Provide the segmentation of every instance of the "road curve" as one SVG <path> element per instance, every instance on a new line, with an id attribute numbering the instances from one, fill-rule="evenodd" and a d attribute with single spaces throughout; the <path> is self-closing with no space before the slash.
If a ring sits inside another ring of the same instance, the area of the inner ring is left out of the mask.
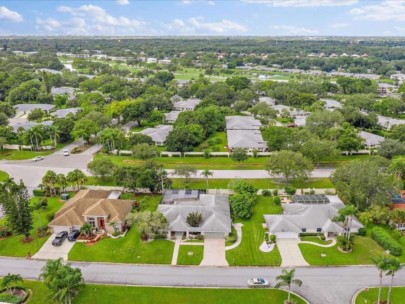
<path id="1" fill-rule="evenodd" d="M 246 280 L 251 277 L 262 276 L 270 280 L 273 285 L 275 281 L 275 277 L 280 274 L 282 268 L 274 267 L 190 267 L 158 265 L 144 265 L 74 262 L 72 266 L 81 268 L 86 282 L 96 283 L 132 285 L 165 286 L 214 287 L 246 287 Z M 362 288 L 378 284 L 378 271 L 372 266 L 350 266 L 348 267 L 313 267 L 297 268 L 295 276 L 303 281 L 303 285 L 299 288 L 292 289 L 307 299 L 313 304 L 348 304 L 356 291 Z M 27 279 L 38 279 L 41 269 L 46 261 L 0 257 L 0 277 L 10 273 L 20 274 Z M 395 285 L 405 285 L 405 271 L 401 271 L 395 276 Z M 384 277 L 384 284 L 388 284 L 389 277 Z"/>

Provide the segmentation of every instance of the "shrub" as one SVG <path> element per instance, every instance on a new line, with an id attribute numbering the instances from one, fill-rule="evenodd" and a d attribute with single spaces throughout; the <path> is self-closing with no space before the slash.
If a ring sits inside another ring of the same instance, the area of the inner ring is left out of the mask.
<path id="1" fill-rule="evenodd" d="M 46 217 L 48 222 L 52 221 L 54 219 L 55 215 L 54 213 L 50 213 L 52 214 L 48 214 Z"/>
<path id="2" fill-rule="evenodd" d="M 399 241 L 402 236 L 402 232 L 400 230 L 396 229 L 394 230 L 393 230 L 391 234 L 393 238 L 397 241 Z"/>
<path id="3" fill-rule="evenodd" d="M 273 243 L 271 244 L 276 243 L 276 235 L 272 234 L 271 236 L 270 234 L 269 240 L 270 238 L 270 243 Z"/>
<path id="4" fill-rule="evenodd" d="M 211 148 L 212 152 L 219 152 L 220 150 L 220 148 L 216 146 L 215 146 Z"/>
<path id="5" fill-rule="evenodd" d="M 277 196 L 278 194 L 278 189 L 274 189 L 273 192 L 273 196 Z"/>
<path id="6" fill-rule="evenodd" d="M 314 195 L 315 194 L 315 190 L 314 189 L 310 189 L 309 194 Z"/>
<path id="7" fill-rule="evenodd" d="M 269 234 L 267 233 L 265 233 L 264 238 L 265 241 L 268 245 L 270 242 Z"/>
<path id="8" fill-rule="evenodd" d="M 204 149 L 204 158 L 208 159 L 210 156 L 210 151 L 206 149 L 205 151 Z"/>
<path id="9" fill-rule="evenodd" d="M 43 237 L 46 236 L 47 230 L 48 230 L 48 226 L 47 225 L 45 226 L 41 226 L 37 228 L 37 233 L 39 237 Z"/>
<path id="10" fill-rule="evenodd" d="M 320 235 L 320 239 L 324 241 L 325 241 L 326 238 L 325 235 L 321 234 L 323 235 Z"/>
<path id="11" fill-rule="evenodd" d="M 282 205 L 281 204 L 281 200 L 279 196 L 275 196 L 273 199 L 274 204 L 278 206 Z"/>
<path id="12" fill-rule="evenodd" d="M 246 220 L 250 218 L 252 216 L 253 212 L 253 207 L 255 203 L 256 199 L 256 195 L 254 195 L 247 193 L 241 193 L 243 194 L 236 193 L 230 197 L 230 203 L 232 214 L 242 219 Z"/>
<path id="13" fill-rule="evenodd" d="M 400 244 L 385 230 L 382 228 L 378 227 L 374 227 L 371 232 L 371 235 L 374 240 L 381 246 L 386 250 L 389 250 L 392 255 L 396 256 L 400 256 L 402 253 L 402 248 Z"/>
<path id="14" fill-rule="evenodd" d="M 5 238 L 11 236 L 12 234 L 11 230 L 9 230 L 9 228 L 5 226 L 0 226 L 0 238 Z"/>
<path id="15" fill-rule="evenodd" d="M 290 195 L 294 195 L 296 192 L 296 188 L 292 186 L 289 185 L 284 188 L 284 189 L 286 193 Z"/>
<path id="16" fill-rule="evenodd" d="M 4 293 L 6 294 L 0 294 L 0 302 L 3 303 L 3 302 L 6 303 L 17 304 L 21 303 L 21 298 L 17 296 L 8 294 L 9 293 Z"/>
<path id="17" fill-rule="evenodd" d="M 34 204 L 34 207 L 36 210 L 43 209 L 45 210 L 47 208 L 48 204 L 48 203 L 47 199 L 43 198 L 44 199 L 41 199 Z"/>
<path id="18" fill-rule="evenodd" d="M 46 190 L 44 189 L 34 189 L 33 191 L 33 195 L 38 197 L 42 197 L 45 196 L 46 192 Z"/>
<path id="19" fill-rule="evenodd" d="M 271 196 L 271 191 L 267 189 L 263 189 L 265 190 L 262 190 L 262 195 L 265 196 Z"/>
<path id="20" fill-rule="evenodd" d="M 75 147 L 71 150 L 71 154 L 77 154 L 81 152 L 81 151 L 80 147 Z"/>
<path id="21" fill-rule="evenodd" d="M 360 228 L 358 232 L 358 235 L 362 236 L 366 236 L 366 229 L 364 228 Z"/>

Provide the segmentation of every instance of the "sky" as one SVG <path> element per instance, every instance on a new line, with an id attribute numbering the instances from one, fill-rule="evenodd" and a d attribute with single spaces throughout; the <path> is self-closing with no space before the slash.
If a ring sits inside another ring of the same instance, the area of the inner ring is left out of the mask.
<path id="1" fill-rule="evenodd" d="M 36 35 L 41 36 L 58 35 L 137 36 L 262 36 L 405 36 L 405 0 L 102 0 L 96 1 L 68 0 L 0 0 L 0 35 Z"/>

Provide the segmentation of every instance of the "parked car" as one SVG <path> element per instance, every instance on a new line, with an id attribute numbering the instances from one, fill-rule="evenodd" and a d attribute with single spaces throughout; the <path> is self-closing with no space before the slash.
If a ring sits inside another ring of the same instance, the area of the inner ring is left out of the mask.
<path id="1" fill-rule="evenodd" d="M 80 234 L 80 231 L 78 230 L 72 230 L 68 235 L 68 241 L 72 242 L 76 241 L 76 240 Z"/>
<path id="2" fill-rule="evenodd" d="M 45 159 L 41 156 L 38 156 L 32 159 L 35 163 L 36 162 Z"/>
<path id="3" fill-rule="evenodd" d="M 270 287 L 270 282 L 262 278 L 253 278 L 248 280 L 248 287 L 253 287 L 251 288 L 260 287 Z"/>
<path id="4" fill-rule="evenodd" d="M 65 156 L 69 156 L 69 152 L 66 148 L 64 151 L 63 149 L 63 155 Z"/>
<path id="5" fill-rule="evenodd" d="M 68 236 L 68 232 L 66 231 L 62 231 L 57 234 L 52 242 L 52 245 L 55 246 L 61 246 L 64 241 Z"/>

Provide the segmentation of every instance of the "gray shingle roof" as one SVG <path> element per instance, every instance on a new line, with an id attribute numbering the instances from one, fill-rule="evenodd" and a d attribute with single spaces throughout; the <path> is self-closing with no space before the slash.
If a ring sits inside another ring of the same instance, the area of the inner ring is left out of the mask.
<path id="1" fill-rule="evenodd" d="M 205 233 L 209 232 L 218 233 L 231 233 L 231 224 L 229 200 L 229 196 L 225 195 L 217 195 L 201 194 L 198 199 L 177 201 L 172 204 L 160 204 L 157 209 L 165 216 L 169 223 L 169 231 L 178 231 L 201 232 Z M 187 224 L 186 220 L 188 215 L 193 212 L 198 212 L 202 214 L 203 221 L 199 227 L 192 227 Z"/>
<path id="2" fill-rule="evenodd" d="M 225 117 L 226 123 L 226 129 L 229 130 L 259 130 L 262 125 L 260 121 L 255 119 L 251 116 L 227 116 Z"/>
<path id="3" fill-rule="evenodd" d="M 168 135 L 173 129 L 173 126 L 171 125 L 159 125 L 153 128 L 148 128 L 140 132 L 140 133 L 150 136 L 155 143 L 163 143 L 165 142 Z"/>
<path id="4" fill-rule="evenodd" d="M 367 132 L 363 131 L 361 131 L 360 133 L 359 131 L 359 136 L 363 139 L 367 147 L 368 146 L 377 146 L 381 144 L 385 139 L 384 137 Z"/>
<path id="5" fill-rule="evenodd" d="M 64 118 L 68 115 L 71 114 L 76 115 L 80 108 L 75 108 L 59 109 L 52 113 L 55 116 L 59 118 Z"/>
<path id="6" fill-rule="evenodd" d="M 189 109 L 194 110 L 195 108 L 201 101 L 200 99 L 188 99 L 186 100 L 182 100 L 175 103 L 174 104 L 174 108 L 177 109 L 181 110 L 182 109 Z"/>
<path id="7" fill-rule="evenodd" d="M 170 122 L 174 122 L 176 121 L 178 117 L 181 112 L 182 111 L 172 111 L 168 113 L 166 113 L 164 114 L 165 118 L 166 121 Z"/>
<path id="8" fill-rule="evenodd" d="M 18 104 L 13 107 L 15 107 L 17 112 L 26 112 L 26 113 L 30 112 L 35 109 L 40 109 L 44 111 L 49 111 L 56 107 L 55 106 L 50 104 Z"/>
<path id="9" fill-rule="evenodd" d="M 241 148 L 250 149 L 248 148 L 257 149 L 264 149 L 267 147 L 266 143 L 263 139 L 260 130 L 227 130 L 227 137 L 228 147 L 231 149 L 237 148 Z"/>

